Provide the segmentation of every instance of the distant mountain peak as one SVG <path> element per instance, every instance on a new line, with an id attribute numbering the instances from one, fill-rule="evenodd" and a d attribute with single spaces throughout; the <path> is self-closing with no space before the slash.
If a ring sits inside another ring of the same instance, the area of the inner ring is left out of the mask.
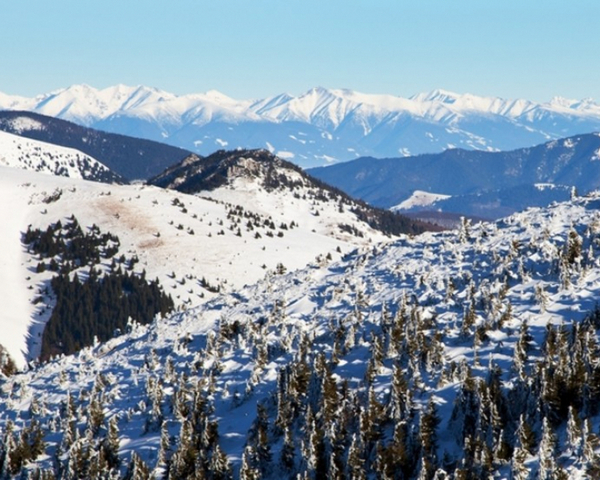
<path id="1" fill-rule="evenodd" d="M 462 149 L 449 149 L 442 153 L 422 155 L 402 159 L 398 157 L 378 160 L 364 158 L 331 166 L 308 170 L 310 174 L 372 204 L 405 213 L 424 210 L 435 210 L 481 218 L 496 219 L 529 207 L 547 205 L 554 201 L 568 200 L 572 187 L 583 193 L 598 189 L 600 184 L 600 137 L 596 134 L 583 134 L 552 140 L 533 147 L 504 152 L 486 152 Z M 536 187 L 542 185 L 553 185 L 553 189 Z"/>
<path id="2" fill-rule="evenodd" d="M 433 91 L 427 92 L 417 94 L 410 97 L 411 100 L 419 102 L 438 102 L 448 104 L 453 104 L 461 95 L 457 93 L 450 91 L 442 89 L 434 89 Z"/>
<path id="3" fill-rule="evenodd" d="M 567 109 L 575 112 L 590 113 L 595 112 L 600 114 L 600 105 L 594 99 L 589 97 L 580 100 L 567 98 L 558 96 L 554 96 L 551 101 L 547 104 L 549 108 L 562 109 Z"/>
<path id="4" fill-rule="evenodd" d="M 281 94 L 262 99 L 236 100 L 216 90 L 199 93 L 177 95 L 143 85 L 129 86 L 121 84 L 98 90 L 88 85 L 76 85 L 34 98 L 25 98 L 0 94 L 0 109 L 32 111 L 68 120 L 94 128 L 168 143 L 205 156 L 220 148 L 269 148 L 304 167 L 317 166 L 369 156 L 378 158 L 441 152 L 453 148 L 488 151 L 507 150 L 528 147 L 561 137 L 600 130 L 600 106 L 593 99 L 571 100 L 558 97 L 548 102 L 541 103 L 523 99 L 510 99 L 437 89 L 407 98 L 394 95 L 368 94 L 348 89 L 336 89 L 317 86 L 297 95 Z"/>

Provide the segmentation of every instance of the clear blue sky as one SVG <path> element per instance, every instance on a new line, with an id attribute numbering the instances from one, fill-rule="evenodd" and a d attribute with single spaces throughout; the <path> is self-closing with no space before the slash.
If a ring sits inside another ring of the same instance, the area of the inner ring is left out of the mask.
<path id="1" fill-rule="evenodd" d="M 3 3 L 0 15 L 0 92 L 30 96 L 82 82 L 101 89 L 114 84 L 148 85 L 179 94 L 218 90 L 235 98 L 259 98 L 284 92 L 298 94 L 312 87 L 347 88 L 368 93 L 387 93 L 404 96 L 439 88 L 465 93 L 545 101 L 556 95 L 572 98 L 592 97 L 600 102 L 600 0 L 415 0 L 411 1 L 391 0 L 174 0 L 167 2 L 132 0 L 20 0 Z"/>

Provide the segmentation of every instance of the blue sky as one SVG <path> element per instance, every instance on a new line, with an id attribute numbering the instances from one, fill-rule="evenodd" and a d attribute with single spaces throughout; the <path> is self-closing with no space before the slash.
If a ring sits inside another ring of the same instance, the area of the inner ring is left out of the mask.
<path id="1" fill-rule="evenodd" d="M 30 96 L 82 82 L 100 88 L 120 83 L 152 86 L 178 94 L 200 92 L 215 89 L 235 98 L 260 98 L 285 92 L 298 94 L 314 86 L 351 89 L 369 93 L 387 93 L 404 96 L 440 88 L 465 93 L 547 101 L 554 95 L 576 98 L 593 97 L 600 102 L 600 36 L 598 32 L 600 0 L 547 0 L 543 2 L 516 0 L 372 0 L 254 0 L 174 0 L 168 3 L 132 0 L 22 0 L 4 3 L 0 15 L 0 92 Z"/>

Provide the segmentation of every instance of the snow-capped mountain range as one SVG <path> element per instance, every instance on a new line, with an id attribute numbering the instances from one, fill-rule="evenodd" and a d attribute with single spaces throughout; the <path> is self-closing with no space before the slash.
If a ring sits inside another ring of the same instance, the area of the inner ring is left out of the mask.
<path id="1" fill-rule="evenodd" d="M 534 145 L 553 139 L 600 130 L 600 105 L 589 99 L 579 101 L 557 98 L 545 103 L 461 94 L 439 90 L 406 98 L 390 95 L 363 94 L 349 90 L 314 88 L 298 96 L 283 94 L 259 100 L 236 100 L 216 91 L 201 94 L 177 95 L 144 86 L 131 87 L 120 85 L 99 90 L 86 85 L 77 85 L 30 98 L 0 94 L 0 109 L 31 111 L 68 120 L 97 129 L 164 142 L 204 155 L 209 154 L 220 148 L 265 148 L 303 167 L 315 166 L 367 156 L 392 157 L 437 152 L 456 147 L 490 151 L 507 150 Z"/>

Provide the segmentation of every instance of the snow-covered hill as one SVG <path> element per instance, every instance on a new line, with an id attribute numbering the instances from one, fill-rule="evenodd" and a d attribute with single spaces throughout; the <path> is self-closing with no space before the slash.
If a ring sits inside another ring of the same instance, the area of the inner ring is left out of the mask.
<path id="1" fill-rule="evenodd" d="M 420 190 L 415 190 L 408 199 L 395 206 L 391 207 L 391 210 L 398 211 L 405 211 L 417 208 L 426 209 L 439 200 L 445 200 L 451 197 L 450 195 L 432 193 Z"/>
<path id="2" fill-rule="evenodd" d="M 4 434 L 0 449 L 10 461 L 0 467 L 11 474 L 42 469 L 69 476 L 92 476 L 98 471 L 176 478 L 198 475 L 247 478 L 290 478 L 338 474 L 377 477 L 402 474 L 404 478 L 595 478 L 600 467 L 599 414 L 598 300 L 600 293 L 600 194 L 543 209 L 532 209 L 493 224 L 463 225 L 459 231 L 402 238 L 392 243 L 366 246 L 340 260 L 286 274 L 270 275 L 255 285 L 243 287 L 146 327 L 131 325 L 129 333 L 7 379 L 1 384 L 0 420 Z M 139 189 L 138 196 L 156 195 L 155 189 Z"/>
<path id="3" fill-rule="evenodd" d="M 72 122 L 31 112 L 15 111 L 0 111 L 0 131 L 51 144 L 76 149 L 98 160 L 119 175 L 128 180 L 145 179 L 161 172 L 169 166 L 188 156 L 191 152 L 158 142 L 116 134 L 108 133 L 78 125 Z"/>
<path id="4" fill-rule="evenodd" d="M 276 271 L 295 270 L 313 262 L 322 262 L 331 257 L 337 258 L 356 246 L 390 238 L 361 220 L 349 209 L 341 210 L 338 202 L 312 196 L 308 188 L 298 187 L 295 192 L 281 189 L 273 193 L 244 181 L 207 193 L 207 198 L 142 185 L 130 186 L 107 185 L 49 176 L 3 167 L 0 176 L 0 203 L 8 207 L 0 210 L 0 222 L 3 226 L 0 277 L 0 302 L 3 306 L 0 327 L 4 334 L 0 344 L 4 345 L 22 366 L 24 359 L 35 358 L 40 350 L 40 333 L 51 312 L 52 296 L 44 294 L 53 275 L 52 271 L 37 272 L 40 257 L 28 253 L 20 241 L 29 224 L 44 231 L 51 225 L 74 216 L 87 233 L 95 224 L 101 232 L 117 235 L 120 240 L 119 256 L 136 257 L 139 261 L 134 269 L 139 273 L 145 270 L 149 279 L 158 278 L 168 294 L 172 296 L 177 308 L 184 309 L 203 302 L 215 295 L 215 291 L 233 291 Z M 110 265 L 111 259 L 105 259 L 104 266 Z M 79 274 L 86 277 L 85 268 Z"/>
<path id="5" fill-rule="evenodd" d="M 240 149 L 232 151 L 222 150 L 202 159 L 193 155 L 168 169 L 160 175 L 149 180 L 149 184 L 193 194 L 199 193 L 205 196 L 223 201 L 234 201 L 241 205 L 264 204 L 264 192 L 268 192 L 269 202 L 263 207 L 270 211 L 276 211 L 279 215 L 293 219 L 298 209 L 317 217 L 321 216 L 321 208 L 325 208 L 324 213 L 332 233 L 340 230 L 358 235 L 363 235 L 360 223 L 364 222 L 372 228 L 387 235 L 414 234 L 435 228 L 430 225 L 376 208 L 351 198 L 344 193 L 312 177 L 295 165 L 274 155 L 266 150 L 245 150 Z M 346 223 L 342 214 L 347 211 L 355 215 L 356 220 Z M 294 199 L 293 205 L 287 200 L 291 195 Z"/>
<path id="6" fill-rule="evenodd" d="M 298 96 L 283 94 L 259 100 L 235 100 L 216 91 L 178 96 L 167 92 L 142 86 L 132 87 L 120 85 L 100 90 L 84 85 L 76 85 L 32 98 L 0 95 L 0 110 L 27 110 L 64 119 L 103 130 L 164 142 L 206 155 L 220 148 L 265 148 L 303 167 L 323 165 L 333 162 L 350 160 L 361 156 L 390 157 L 436 152 L 456 147 L 488 151 L 507 150 L 534 145 L 553 139 L 600 130 L 600 105 L 589 99 L 580 101 L 557 98 L 545 103 L 461 94 L 439 90 L 406 98 L 390 95 L 374 95 L 339 89 L 314 88 Z"/>
<path id="7" fill-rule="evenodd" d="M 0 166 L 16 168 L 54 175 L 90 180 L 107 183 L 120 182 L 120 177 L 104 165 L 93 158 L 77 150 L 25 138 L 12 134 L 0 131 Z M 28 123 L 26 128 L 32 128 L 32 124 Z"/>

